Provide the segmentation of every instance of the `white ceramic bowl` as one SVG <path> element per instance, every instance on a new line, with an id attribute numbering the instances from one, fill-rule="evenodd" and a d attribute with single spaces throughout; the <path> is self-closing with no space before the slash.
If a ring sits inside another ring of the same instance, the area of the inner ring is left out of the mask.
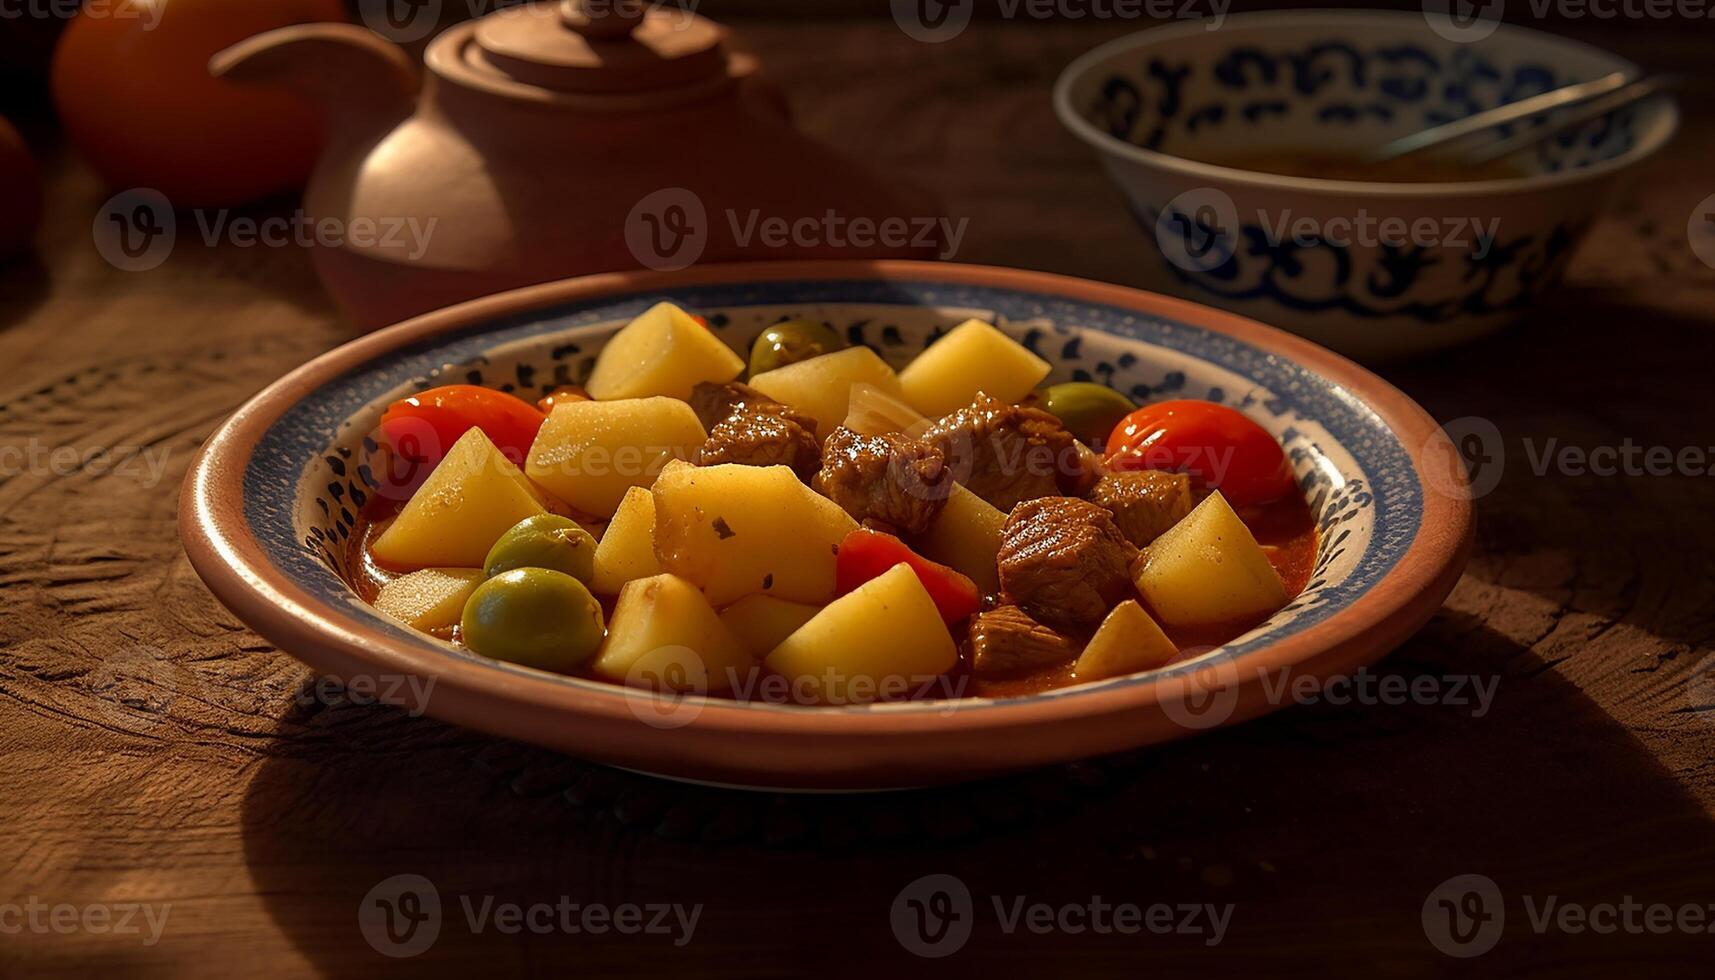
<path id="1" fill-rule="evenodd" d="M 1147 30 L 1099 47 L 1071 63 L 1055 85 L 1054 102 L 1063 124 L 1094 147 L 1146 231 L 1150 285 L 1294 331 L 1359 359 L 1380 360 L 1441 348 L 1491 331 L 1515 318 L 1534 296 L 1553 285 L 1576 245 L 1615 196 L 1622 180 L 1671 138 L 1679 118 L 1671 98 L 1657 97 L 1545 142 L 1521 157 L 1525 176 L 1452 183 L 1394 183 L 1286 177 L 1198 162 L 1258 151 L 1352 152 L 1541 91 L 1638 66 L 1590 46 L 1524 28 L 1500 26 L 1468 42 L 1449 39 L 1461 31 L 1412 12 L 1291 11 L 1230 16 L 1217 30 L 1194 21 Z"/>

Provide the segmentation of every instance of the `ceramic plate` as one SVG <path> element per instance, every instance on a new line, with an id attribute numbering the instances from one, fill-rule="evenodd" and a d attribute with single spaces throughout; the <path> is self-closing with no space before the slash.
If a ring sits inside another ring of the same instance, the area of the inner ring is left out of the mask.
<path id="1" fill-rule="evenodd" d="M 868 789 L 944 782 L 1133 748 L 1240 721 L 1282 706 L 1286 679 L 1337 675 L 1374 661 L 1426 622 L 1458 579 L 1468 548 L 1472 518 L 1458 457 L 1431 418 L 1398 390 L 1337 355 L 1268 327 L 1190 303 L 1110 285 L 1017 270 L 933 263 L 852 262 L 713 266 L 677 272 L 602 275 L 527 288 L 432 313 L 337 348 L 283 377 L 243 407 L 208 441 L 183 490 L 181 530 L 190 560 L 215 594 L 256 632 L 324 674 L 395 694 L 404 708 L 606 763 L 682 779 L 767 788 Z M 1018 698 L 936 700 L 837 708 L 657 695 L 486 660 L 387 620 L 357 599 L 347 583 L 346 550 L 354 516 L 372 492 L 361 447 L 388 401 L 432 384 L 469 381 L 530 394 L 581 378 L 606 338 L 636 314 L 663 298 L 700 312 L 740 351 L 761 328 L 788 315 L 828 320 L 899 367 L 952 324 L 974 315 L 997 323 L 1055 365 L 1050 381 L 1094 379 L 1143 400 L 1194 396 L 1243 409 L 1282 440 L 1320 523 L 1319 555 L 1310 584 L 1289 606 L 1236 641 L 1158 671 Z"/>

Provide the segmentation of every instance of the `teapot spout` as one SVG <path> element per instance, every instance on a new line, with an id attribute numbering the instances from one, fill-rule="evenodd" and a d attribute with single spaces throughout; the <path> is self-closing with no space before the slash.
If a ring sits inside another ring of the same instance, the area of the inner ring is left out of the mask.
<path id="1" fill-rule="evenodd" d="M 298 93 L 319 107 L 326 117 L 334 139 L 341 142 L 375 136 L 413 110 L 421 82 L 412 60 L 403 49 L 361 26 L 333 23 L 310 23 L 275 29 L 249 38 L 212 55 L 208 68 L 212 75 L 242 84 L 277 87 Z"/>

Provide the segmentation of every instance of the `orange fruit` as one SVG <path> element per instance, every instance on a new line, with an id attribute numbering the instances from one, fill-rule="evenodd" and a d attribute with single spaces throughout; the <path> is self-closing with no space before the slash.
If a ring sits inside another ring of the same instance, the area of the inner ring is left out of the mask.
<path id="1" fill-rule="evenodd" d="M 207 64 L 213 53 L 255 34 L 292 24 L 347 20 L 341 0 L 119 0 L 85 8 L 67 25 L 56 50 L 50 79 L 54 101 L 69 140 L 112 189 L 154 188 L 178 207 L 225 206 L 304 186 L 323 143 L 323 127 L 316 111 L 304 99 L 285 92 L 244 86 L 209 76 Z"/>

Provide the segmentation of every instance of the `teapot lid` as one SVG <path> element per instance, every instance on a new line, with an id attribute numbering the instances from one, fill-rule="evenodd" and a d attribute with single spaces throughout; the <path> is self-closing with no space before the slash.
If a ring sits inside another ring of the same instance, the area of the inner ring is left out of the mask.
<path id="1" fill-rule="evenodd" d="M 470 45 L 463 51 L 465 65 L 499 83 L 512 82 L 555 92 L 578 95 L 638 94 L 682 87 L 727 76 L 728 64 L 722 27 L 688 10 L 665 9 L 636 0 L 563 0 L 557 3 L 532 3 L 501 9 L 475 22 Z"/>

